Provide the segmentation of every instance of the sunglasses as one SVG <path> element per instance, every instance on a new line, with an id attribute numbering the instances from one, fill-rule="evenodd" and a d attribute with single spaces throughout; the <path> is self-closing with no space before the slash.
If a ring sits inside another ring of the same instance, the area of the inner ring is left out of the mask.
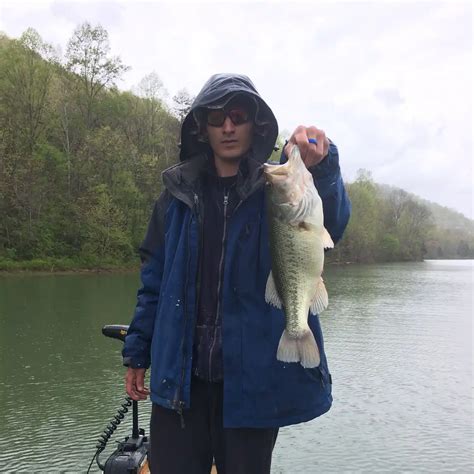
<path id="1" fill-rule="evenodd" d="M 221 108 L 222 109 L 211 109 L 207 111 L 207 124 L 214 127 L 220 127 L 224 124 L 226 117 L 229 117 L 233 124 L 236 126 L 249 122 L 250 118 L 250 113 L 245 109 L 241 107 L 235 107 L 229 110 Z"/>

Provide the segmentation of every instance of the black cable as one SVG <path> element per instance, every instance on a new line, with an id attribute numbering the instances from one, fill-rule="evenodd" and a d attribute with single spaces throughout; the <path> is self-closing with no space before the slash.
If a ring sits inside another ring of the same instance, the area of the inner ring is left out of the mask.
<path id="1" fill-rule="evenodd" d="M 93 463 L 96 458 L 98 454 L 98 450 L 94 455 L 93 458 L 92 458 L 87 471 L 87 474 L 89 474 L 91 468 Z"/>
<path id="2" fill-rule="evenodd" d="M 110 438 L 129 410 L 129 408 L 132 404 L 132 399 L 128 395 L 125 399 L 125 403 L 122 403 L 121 408 L 118 409 L 117 413 L 109 423 L 101 435 L 96 446 L 97 450 L 93 457 L 87 470 L 87 474 L 89 474 L 92 465 L 94 460 L 96 460 L 98 465 L 101 470 L 104 470 L 104 466 L 101 465 L 98 457 L 102 451 L 104 451 L 107 444 Z"/>

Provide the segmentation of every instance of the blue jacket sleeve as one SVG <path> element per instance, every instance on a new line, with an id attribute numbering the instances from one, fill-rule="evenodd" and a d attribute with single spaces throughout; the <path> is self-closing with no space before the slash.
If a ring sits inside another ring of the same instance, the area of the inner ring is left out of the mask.
<path id="1" fill-rule="evenodd" d="M 344 186 L 340 170 L 338 149 L 335 144 L 330 141 L 328 155 L 318 164 L 309 168 L 313 176 L 314 182 L 323 203 L 324 219 L 324 224 L 326 228 L 331 236 L 334 243 L 340 240 L 348 223 L 351 211 L 351 204 Z M 287 161 L 286 156 L 282 152 L 281 163 Z"/>
<path id="2" fill-rule="evenodd" d="M 137 294 L 137 302 L 133 319 L 129 327 L 122 352 L 124 365 L 134 368 L 149 368 L 151 356 L 150 352 L 155 320 L 164 265 L 164 217 L 166 210 L 167 195 L 162 194 L 156 203 L 150 220 L 145 238 L 140 248 L 140 253 L 142 264 L 140 275 L 142 285 Z"/>

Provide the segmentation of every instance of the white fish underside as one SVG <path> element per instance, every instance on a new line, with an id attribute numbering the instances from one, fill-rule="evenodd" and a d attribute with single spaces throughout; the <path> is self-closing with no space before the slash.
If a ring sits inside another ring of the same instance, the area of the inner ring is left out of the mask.
<path id="1" fill-rule="evenodd" d="M 317 367 L 320 362 L 319 350 L 308 322 L 308 310 L 317 315 L 328 306 L 328 296 L 321 276 L 324 264 L 324 248 L 333 246 L 332 240 L 323 225 L 323 216 L 322 203 L 314 185 L 312 177 L 300 157 L 298 148 L 294 147 L 287 163 L 283 165 L 265 165 L 266 178 L 272 185 L 267 187 L 267 203 L 272 270 L 270 274 L 265 295 L 266 301 L 284 310 L 286 321 L 286 327 L 282 335 L 276 357 L 285 362 L 300 362 L 305 367 Z"/>

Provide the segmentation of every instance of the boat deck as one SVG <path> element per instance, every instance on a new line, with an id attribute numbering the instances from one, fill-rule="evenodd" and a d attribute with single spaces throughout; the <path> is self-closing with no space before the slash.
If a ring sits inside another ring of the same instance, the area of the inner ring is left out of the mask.
<path id="1" fill-rule="evenodd" d="M 140 470 L 139 474 L 150 474 L 150 470 L 149 469 L 147 461 L 145 464 Z M 217 470 L 215 464 L 213 464 L 211 470 L 210 474 L 217 474 Z"/>

